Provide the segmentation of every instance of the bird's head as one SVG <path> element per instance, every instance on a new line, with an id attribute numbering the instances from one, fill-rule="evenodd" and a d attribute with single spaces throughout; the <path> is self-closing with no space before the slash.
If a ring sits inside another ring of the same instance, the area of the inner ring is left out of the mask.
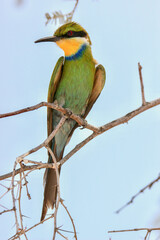
<path id="1" fill-rule="evenodd" d="M 83 44 L 91 45 L 91 41 L 88 34 L 84 28 L 80 25 L 74 22 L 70 22 L 63 25 L 55 31 L 54 35 L 50 37 L 43 38 L 36 41 L 35 42 L 35 43 L 44 42 L 54 42 L 64 51 L 65 55 L 65 56 L 69 56 L 75 54 L 80 48 Z"/>

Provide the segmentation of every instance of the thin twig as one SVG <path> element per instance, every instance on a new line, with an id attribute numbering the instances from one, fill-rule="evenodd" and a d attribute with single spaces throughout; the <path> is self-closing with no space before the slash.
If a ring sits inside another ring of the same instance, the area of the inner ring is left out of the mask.
<path id="1" fill-rule="evenodd" d="M 23 184 L 26 188 L 26 192 L 29 200 L 31 200 L 31 196 L 28 189 L 28 182 L 26 178 L 26 176 L 23 170 L 23 176 L 25 183 Z"/>
<path id="2" fill-rule="evenodd" d="M 67 208 L 64 204 L 64 201 L 61 199 L 60 201 L 62 206 L 63 206 L 67 213 L 72 223 L 73 228 L 74 232 L 74 238 L 77 240 L 77 235 L 75 225 L 73 219 L 70 214 Z"/>
<path id="3" fill-rule="evenodd" d="M 149 231 L 147 232 L 156 231 L 160 231 L 160 228 L 135 228 L 133 229 L 116 230 L 111 230 L 107 232 L 110 233 L 116 233 L 125 232 L 140 231 Z"/>
<path id="4" fill-rule="evenodd" d="M 47 145 L 46 147 L 47 149 L 50 154 L 55 165 L 55 169 L 57 181 L 57 198 L 54 214 L 54 229 L 53 240 L 55 240 L 57 229 L 57 215 L 60 199 L 60 185 L 59 176 L 59 172 L 56 158 L 55 157 L 52 150 Z"/>
<path id="5" fill-rule="evenodd" d="M 154 184 L 160 180 L 160 174 L 157 178 L 148 184 L 143 188 L 136 193 L 131 199 L 130 201 L 129 201 L 114 213 L 118 214 L 119 213 L 125 208 L 129 205 L 132 204 L 136 197 L 140 195 L 142 193 L 147 189 L 151 189 Z"/>
<path id="6" fill-rule="evenodd" d="M 0 200 L 1 199 L 12 189 L 8 189 L 7 191 L 0 196 Z"/>
<path id="7" fill-rule="evenodd" d="M 23 169 L 21 168 L 15 170 L 15 176 L 21 172 L 27 171 L 29 170 L 33 170 L 47 168 L 54 168 L 54 163 L 45 163 L 37 162 L 37 164 L 28 166 L 24 165 L 23 164 Z M 0 181 L 10 177 L 12 177 L 13 172 L 10 172 L 10 173 L 2 175 L 1 177 L 0 175 Z M 25 160 L 24 158 L 23 161 Z"/>
<path id="8" fill-rule="evenodd" d="M 7 189 L 8 190 L 9 190 L 11 189 L 5 186 L 5 185 L 0 183 L 0 187 L 1 186 Z"/>
<path id="9" fill-rule="evenodd" d="M 26 230 L 25 231 L 26 233 L 38 226 L 44 223 L 44 222 L 49 220 L 50 219 L 54 217 L 54 214 L 51 215 L 51 216 L 45 219 L 40 222 L 39 222 Z M 16 234 L 7 240 L 12 240 L 17 239 L 21 234 L 22 236 L 23 232 L 19 232 L 18 235 Z"/>
<path id="10" fill-rule="evenodd" d="M 22 173 L 20 173 L 19 189 L 18 204 L 19 210 L 19 214 L 21 227 L 21 231 L 25 232 L 23 233 L 26 240 L 28 240 L 28 239 L 23 226 L 22 212 L 21 209 L 21 199 L 22 185 Z"/>
<path id="11" fill-rule="evenodd" d="M 5 185 L 0 183 L 0 186 L 5 187 L 3 188 L 7 189 L 7 191 L 3 193 L 0 197 L 1 200 L 11 189 L 11 185 L 10 187 L 6 187 Z"/>
<path id="12" fill-rule="evenodd" d="M 60 228 L 63 226 L 61 226 L 57 228 L 59 231 L 63 231 L 63 232 L 75 234 L 73 233 L 75 232 L 67 230 Z"/>
<path id="13" fill-rule="evenodd" d="M 66 237 L 61 233 L 57 230 L 57 233 L 62 237 L 67 240 L 69 239 Z"/>
<path id="14" fill-rule="evenodd" d="M 129 232 L 143 231 L 147 231 L 146 236 L 145 234 L 144 240 L 147 240 L 147 237 L 149 237 L 152 231 L 160 231 L 160 228 L 135 228 L 133 229 L 128 229 L 120 230 L 116 230 L 108 231 L 108 233 L 114 233 Z"/>
<path id="15" fill-rule="evenodd" d="M 45 141 L 36 147 L 23 154 L 17 158 L 17 162 L 21 162 L 25 157 L 35 152 L 44 147 L 48 145 L 48 144 L 53 138 L 56 134 L 61 126 L 63 125 L 66 119 L 66 118 L 67 117 L 63 116 L 60 121 L 56 127 L 48 137 Z"/>
<path id="16" fill-rule="evenodd" d="M 8 212 L 14 211 L 14 208 L 6 210 L 5 209 L 2 213 L 1 211 L 0 214 L 1 215 Z"/>
<path id="17" fill-rule="evenodd" d="M 0 203 L 0 207 L 4 208 L 4 209 L 8 210 L 8 208 L 4 206 L 1 204 Z"/>
<path id="18" fill-rule="evenodd" d="M 142 65 L 141 67 L 140 63 L 138 63 L 138 68 L 140 80 L 141 90 L 142 101 L 142 105 L 145 105 L 146 103 L 144 91 L 144 87 L 142 73 Z"/>
<path id="19" fill-rule="evenodd" d="M 23 178 L 25 182 L 23 185 L 26 187 L 26 191 L 29 201 L 31 199 L 31 195 L 29 193 L 28 186 L 28 182 L 26 178 L 26 176 L 23 170 L 24 164 L 23 166 L 22 162 L 20 162 L 21 170 L 22 168 Z"/>
<path id="20" fill-rule="evenodd" d="M 47 18 L 46 25 L 51 21 L 51 20 L 56 22 L 55 23 L 56 25 L 57 21 L 57 18 L 61 24 L 63 23 L 67 23 L 72 21 L 73 17 L 74 14 L 78 4 L 79 0 L 76 0 L 74 7 L 72 11 L 66 14 L 64 14 L 60 11 L 56 11 L 51 14 L 54 16 L 52 16 L 48 13 L 45 14 L 46 20 Z"/>
<path id="21" fill-rule="evenodd" d="M 152 231 L 147 231 L 146 235 L 145 236 L 144 240 L 147 240 L 147 238 L 148 236 L 148 240 L 150 240 L 149 239 L 151 232 Z"/>
<path id="22" fill-rule="evenodd" d="M 16 205 L 15 200 L 16 202 L 14 194 L 14 181 L 15 171 L 17 164 L 17 163 L 15 160 L 12 176 L 12 183 L 11 181 L 12 185 L 12 190 L 11 188 L 12 198 L 13 206 L 15 218 L 16 230 L 16 234 L 18 234 L 19 228 L 19 226 L 17 214 Z M 18 237 L 20 240 L 19 236 Z"/>

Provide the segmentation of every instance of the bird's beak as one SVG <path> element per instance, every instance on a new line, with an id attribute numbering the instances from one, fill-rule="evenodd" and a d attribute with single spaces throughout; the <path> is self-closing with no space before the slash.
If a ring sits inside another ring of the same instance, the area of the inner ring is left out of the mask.
<path id="1" fill-rule="evenodd" d="M 62 37 L 52 36 L 51 37 L 47 37 L 39 39 L 40 40 L 35 41 L 35 43 L 44 42 L 56 42 L 60 40 L 61 38 Z"/>

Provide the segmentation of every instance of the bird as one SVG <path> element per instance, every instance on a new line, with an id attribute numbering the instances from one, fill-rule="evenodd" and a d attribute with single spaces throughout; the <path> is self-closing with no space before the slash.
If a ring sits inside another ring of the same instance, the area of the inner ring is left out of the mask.
<path id="1" fill-rule="evenodd" d="M 105 84 L 106 76 L 105 68 L 94 59 L 92 54 L 90 37 L 86 30 L 79 24 L 75 22 L 70 22 L 64 24 L 57 29 L 52 36 L 39 39 L 34 43 L 47 42 L 54 42 L 64 51 L 64 55 L 59 58 L 52 73 L 49 85 L 47 102 L 52 103 L 56 103 L 60 106 L 69 110 L 73 113 L 85 119 L 101 92 Z M 58 162 L 62 159 L 65 147 L 68 143 L 74 131 L 79 125 L 72 119 L 67 119 L 63 125 L 58 131 L 50 143 L 50 146 Z M 46 169 L 44 176 L 44 195 L 42 212 L 41 217 L 41 221 L 44 220 L 49 207 L 53 209 L 56 203 L 57 195 L 57 179 L 55 169 Z M 47 108 L 47 123 L 48 137 L 56 127 L 62 117 L 62 113 L 50 108 Z M 52 157 L 48 153 L 48 162 L 53 163 Z"/>

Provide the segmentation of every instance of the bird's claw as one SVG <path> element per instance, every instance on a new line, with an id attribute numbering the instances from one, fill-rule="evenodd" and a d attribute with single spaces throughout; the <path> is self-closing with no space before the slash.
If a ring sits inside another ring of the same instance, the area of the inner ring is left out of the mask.
<path id="1" fill-rule="evenodd" d="M 65 109 L 66 111 L 65 116 L 68 118 L 70 118 L 71 114 L 72 116 L 72 111 L 70 109 L 66 108 Z"/>
<path id="2" fill-rule="evenodd" d="M 84 119 L 84 122 L 82 126 L 81 124 L 80 130 L 82 130 L 86 128 L 87 121 Z"/>

